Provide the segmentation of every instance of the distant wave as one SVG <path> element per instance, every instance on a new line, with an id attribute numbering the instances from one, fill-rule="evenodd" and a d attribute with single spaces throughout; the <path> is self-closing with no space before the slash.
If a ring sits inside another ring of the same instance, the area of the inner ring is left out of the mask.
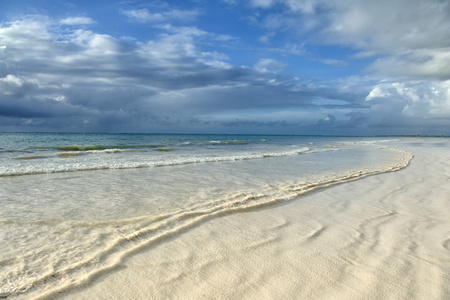
<path id="1" fill-rule="evenodd" d="M 31 147 L 30 149 L 34 150 L 53 150 L 65 152 L 70 152 L 93 151 L 99 150 L 122 149 L 164 149 L 173 144 L 169 143 L 165 143 L 161 144 L 128 144 L 106 145 L 99 144 L 79 145 L 75 144 L 69 145 L 40 146 Z M 251 141 L 239 140 L 212 140 L 210 141 L 193 141 L 183 142 L 178 145 L 183 146 L 194 146 L 217 145 L 246 145 L 252 143 Z M 9 152 L 24 152 L 24 150 L 6 150 Z"/>
<path id="2" fill-rule="evenodd" d="M 219 140 L 211 140 L 213 141 L 194 142 L 184 142 L 183 145 L 244 145 L 252 143 L 250 141 L 238 140 L 227 140 L 223 141 Z"/>
<path id="3" fill-rule="evenodd" d="M 67 152 L 74 151 L 91 151 L 102 150 L 123 149 L 128 149 L 151 148 L 155 148 L 163 146 L 161 145 L 152 145 L 154 144 L 146 145 L 132 145 L 128 144 L 118 145 L 98 145 L 92 144 L 94 145 L 66 145 L 46 146 L 42 146 L 32 147 L 32 149 L 37 150 L 55 150 Z"/>
<path id="4" fill-rule="evenodd" d="M 94 150 L 74 151 L 68 151 L 58 152 L 57 155 L 61 157 L 70 157 L 88 154 L 109 154 L 125 152 L 143 152 L 146 150 L 136 149 L 126 149 L 110 148 L 106 148 L 108 149 L 100 150 Z M 157 151 L 161 148 L 156 148 Z"/>

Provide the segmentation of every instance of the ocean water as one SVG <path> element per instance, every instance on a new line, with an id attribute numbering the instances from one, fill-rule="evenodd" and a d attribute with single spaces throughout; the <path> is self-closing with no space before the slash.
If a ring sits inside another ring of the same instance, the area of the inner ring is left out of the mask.
<path id="1" fill-rule="evenodd" d="M 413 156 L 395 148 L 396 138 L 369 138 L 290 136 L 236 135 L 93 134 L 43 133 L 0 133 L 0 298 L 46 297 L 68 288 L 81 285 L 101 274 L 115 269 L 123 259 L 143 248 L 158 244 L 210 219 L 270 206 L 280 202 L 297 201 L 306 193 L 370 175 L 399 170 L 407 165 Z"/>

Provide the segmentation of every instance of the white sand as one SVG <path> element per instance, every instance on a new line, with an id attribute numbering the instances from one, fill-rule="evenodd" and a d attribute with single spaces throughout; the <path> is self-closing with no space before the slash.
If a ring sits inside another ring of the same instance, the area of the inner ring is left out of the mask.
<path id="1" fill-rule="evenodd" d="M 251 212 L 237 214 L 211 220 L 171 239 L 150 247 L 126 259 L 117 269 L 96 278 L 87 285 L 60 294 L 58 299 L 450 299 L 450 150 L 436 146 L 402 147 L 415 155 L 409 167 L 398 172 L 373 176 L 328 188 L 286 203 Z"/>

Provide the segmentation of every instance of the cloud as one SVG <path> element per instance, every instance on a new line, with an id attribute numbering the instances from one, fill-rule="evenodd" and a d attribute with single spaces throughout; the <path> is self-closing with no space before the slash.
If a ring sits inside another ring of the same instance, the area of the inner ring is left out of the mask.
<path id="1" fill-rule="evenodd" d="M 157 23 L 174 21 L 191 22 L 195 20 L 200 13 L 199 11 L 195 10 L 182 10 L 176 9 L 158 12 L 151 12 L 145 8 L 144 9 L 132 10 L 122 10 L 123 14 L 132 20 L 142 23 Z"/>
<path id="2" fill-rule="evenodd" d="M 401 134 L 449 134 L 448 127 L 450 124 L 450 81 L 405 81 L 403 82 L 382 82 L 375 86 L 367 96 L 366 101 L 369 105 L 369 109 L 363 116 L 359 116 L 372 130 L 382 132 L 387 128 L 391 128 L 392 133 Z"/>
<path id="3" fill-rule="evenodd" d="M 317 125 L 320 127 L 331 127 L 336 126 L 337 122 L 337 118 L 333 115 L 329 114 L 325 118 L 318 120 Z"/>
<path id="4" fill-rule="evenodd" d="M 267 58 L 263 58 L 265 59 L 261 59 L 255 64 L 254 68 L 259 72 L 264 73 L 276 73 L 280 71 L 288 65 L 273 59 Z"/>
<path id="5" fill-rule="evenodd" d="M 151 13 L 146 9 L 141 9 L 139 10 L 132 10 L 122 11 L 124 15 L 136 21 L 144 23 L 149 22 L 161 22 L 166 20 L 166 17 L 159 13 Z"/>
<path id="6" fill-rule="evenodd" d="M 367 102 L 390 103 L 396 103 L 399 107 L 397 114 L 414 118 L 423 118 L 429 120 L 435 120 L 450 117 L 450 80 L 441 82 L 439 81 L 421 82 L 423 81 L 411 82 L 402 82 L 380 83 L 372 90 L 366 98 Z"/>
<path id="7" fill-rule="evenodd" d="M 23 82 L 21 79 L 13 75 L 9 74 L 6 77 L 2 78 L 0 78 L 0 84 L 4 86 L 7 86 L 18 87 L 22 86 Z"/>
<path id="8" fill-rule="evenodd" d="M 437 49 L 423 49 L 396 54 L 378 59 L 370 66 L 370 69 L 379 73 L 395 76 L 422 78 L 426 78 L 446 80 L 450 79 L 450 47 Z"/>
<path id="9" fill-rule="evenodd" d="M 93 24 L 94 22 L 91 18 L 85 17 L 70 17 L 60 20 L 60 23 L 66 25 L 86 25 Z"/>
<path id="10" fill-rule="evenodd" d="M 12 96 L 13 96 L 17 95 L 21 93 L 21 88 L 23 84 L 23 80 L 13 75 L 9 74 L 4 77 L 5 78 L 0 78 L 0 91 L 3 95 Z"/>
<path id="11" fill-rule="evenodd" d="M 267 14 L 261 15 L 263 24 L 268 27 L 274 24 L 287 30 L 296 20 L 298 24 L 291 28 L 300 32 L 306 29 L 316 29 L 322 38 L 327 37 L 323 42 L 328 43 L 337 43 L 354 46 L 361 49 L 372 48 L 381 51 L 391 51 L 398 48 L 413 49 L 422 49 L 449 46 L 449 39 L 450 11 L 448 2 L 439 0 L 422 1 L 418 0 L 383 0 L 372 2 L 353 0 L 332 1 L 320 0 L 254 0 L 250 3 L 256 7 L 271 8 L 277 6 L 276 14 L 269 10 Z M 320 27 L 312 26 L 305 28 L 310 21 Z M 382 15 L 382 22 L 379 21 Z"/>
<path id="12" fill-rule="evenodd" d="M 4 47 L 2 50 L 3 55 L 14 52 L 15 47 L 29 47 L 33 46 L 34 51 L 38 51 L 42 49 L 46 49 L 46 45 L 51 41 L 51 35 L 47 29 L 48 25 L 48 21 L 45 17 L 29 18 L 25 21 L 20 20 L 7 23 L 0 29 L 0 44 Z"/>
<path id="13" fill-rule="evenodd" d="M 329 22 L 324 31 L 331 42 L 347 44 L 363 49 L 369 49 L 373 51 L 390 53 L 399 49 L 422 49 L 448 47 L 450 43 L 449 37 L 450 19 L 449 2 L 434 0 L 424 2 L 419 0 L 408 1 L 404 0 L 389 1 L 385 0 L 374 2 L 364 2 L 353 0 L 346 0 L 327 4 L 331 12 L 326 17 Z M 381 23 L 379 17 L 383 16 Z"/>

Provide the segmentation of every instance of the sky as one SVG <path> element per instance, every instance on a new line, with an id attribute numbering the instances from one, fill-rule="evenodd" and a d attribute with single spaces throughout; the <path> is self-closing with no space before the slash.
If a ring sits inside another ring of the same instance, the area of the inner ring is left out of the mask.
<path id="1" fill-rule="evenodd" d="M 0 131 L 7 132 L 100 132 L 273 134 L 326 135 L 450 135 L 450 2 L 446 0 L 336 0 L 176 0 L 172 1 L 154 0 L 88 0 L 0 0 Z"/>

